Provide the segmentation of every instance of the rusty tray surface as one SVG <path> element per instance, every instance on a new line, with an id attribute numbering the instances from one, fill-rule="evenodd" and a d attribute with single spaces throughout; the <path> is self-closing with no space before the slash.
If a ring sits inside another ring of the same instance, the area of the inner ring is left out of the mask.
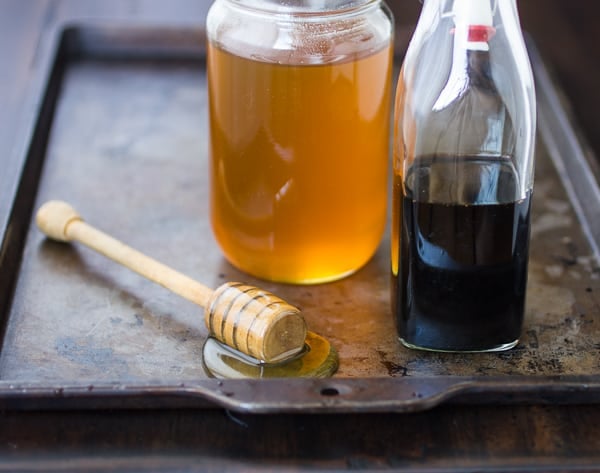
<path id="1" fill-rule="evenodd" d="M 66 28 L 56 41 L 46 78 L 48 85 L 30 150 L 23 158 L 23 171 L 4 238 L 0 260 L 2 347 L 0 354 L 0 405 L 6 408 L 193 407 L 219 406 L 239 411 L 272 412 L 414 411 L 445 402 L 596 402 L 600 400 L 600 275 L 598 259 L 600 193 L 594 166 L 584 152 L 559 95 L 534 49 L 532 55 L 538 90 L 539 128 L 527 310 L 522 340 L 512 351 L 486 354 L 440 354 L 411 351 L 399 345 L 389 307 L 388 236 L 372 260 L 355 275 L 335 283 L 311 286 L 281 285 L 258 280 L 236 270 L 225 261 L 213 239 L 208 221 L 208 135 L 204 37 L 201 30 L 170 30 L 81 26 Z M 213 288 L 233 279 L 260 286 L 301 307 L 310 329 L 328 338 L 340 354 L 340 369 L 332 380 L 296 379 L 215 380 L 207 377 L 201 363 L 202 345 L 207 335 L 200 308 L 82 247 L 48 242 L 30 222 L 35 209 L 49 198 L 70 201 L 89 222 L 140 250 Z"/>

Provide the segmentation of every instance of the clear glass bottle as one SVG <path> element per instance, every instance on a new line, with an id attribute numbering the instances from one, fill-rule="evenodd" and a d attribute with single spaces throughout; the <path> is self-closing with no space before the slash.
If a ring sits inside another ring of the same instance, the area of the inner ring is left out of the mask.
<path id="1" fill-rule="evenodd" d="M 518 343 L 524 314 L 529 241 L 529 219 L 533 180 L 536 115 L 534 82 L 518 18 L 516 0 L 425 0 L 421 15 L 407 52 L 398 83 L 395 110 L 393 213 L 391 258 L 393 279 L 392 302 L 401 341 L 408 347 L 439 351 L 491 351 L 509 349 Z"/>
<path id="2" fill-rule="evenodd" d="M 383 233 L 386 218 L 391 92 L 393 21 L 390 12 L 381 0 L 215 0 L 207 18 L 210 127 L 211 219 L 215 236 L 227 259 L 234 265 L 250 274 L 270 280 L 294 283 L 317 283 L 338 279 L 355 271 L 367 262 L 376 250 Z"/>

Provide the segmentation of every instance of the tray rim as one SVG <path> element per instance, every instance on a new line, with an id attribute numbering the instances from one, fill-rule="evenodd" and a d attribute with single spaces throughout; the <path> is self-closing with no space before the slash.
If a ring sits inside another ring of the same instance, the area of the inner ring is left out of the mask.
<path id="1" fill-rule="evenodd" d="M 39 383 L 20 383 L 0 382 L 0 408 L 6 410 L 123 409 L 178 408 L 220 408 L 241 413 L 262 414 L 285 413 L 326 414 L 355 413 L 410 413 L 431 409 L 443 403 L 464 404 L 596 404 L 600 398 L 600 376 L 498 376 L 477 378 L 470 376 L 447 376 L 388 378 L 327 378 L 263 379 L 201 380 L 191 383 L 170 384 L 152 383 L 128 384 L 116 383 L 43 385 Z M 283 399 L 278 395 L 282 383 L 286 383 L 287 391 L 294 393 L 294 397 Z"/>
<path id="2" fill-rule="evenodd" d="M 0 381 L 0 408 L 13 410 L 56 409 L 219 407 L 239 412 L 258 413 L 290 413 L 413 412 L 432 408 L 442 403 L 520 403 L 524 402 L 573 403 L 596 403 L 600 401 L 600 375 L 527 376 L 523 375 L 498 376 L 453 376 L 368 378 L 222 380 L 210 379 L 178 384 L 160 383 L 103 383 L 95 384 L 23 382 Z M 3 241 L 0 256 L 0 289 L 13 296 L 25 239 L 18 237 L 27 233 L 44 158 L 46 144 L 65 65 L 70 59 L 82 56 L 104 59 L 202 60 L 205 54 L 204 30 L 200 28 L 80 21 L 59 24 L 51 31 L 31 88 L 40 90 L 34 100 L 39 106 L 32 130 L 24 130 L 22 138 L 28 142 L 21 159 L 19 179 L 13 195 L 8 223 L 1 228 Z M 554 144 L 549 154 L 562 179 L 596 259 L 599 257 L 600 211 L 589 204 L 590 195 L 600 201 L 597 177 L 582 148 L 581 138 L 577 134 L 558 94 L 558 89 L 533 42 L 529 40 L 528 45 L 536 79 L 540 132 L 545 142 Z M 283 399 L 277 395 L 282 382 L 293 387 L 297 397 Z M 10 313 L 11 298 L 6 296 L 0 303 L 0 315 Z M 583 178 L 584 185 L 574 190 L 569 180 L 574 177 Z M 0 321 L 0 350 L 4 337 L 5 321 Z M 14 222 L 24 214 L 30 218 L 15 227 Z M 562 156 L 575 156 L 566 161 Z"/>

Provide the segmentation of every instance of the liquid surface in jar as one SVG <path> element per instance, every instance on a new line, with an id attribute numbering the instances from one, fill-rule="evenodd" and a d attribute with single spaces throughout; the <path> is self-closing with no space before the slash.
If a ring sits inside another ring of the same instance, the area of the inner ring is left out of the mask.
<path id="1" fill-rule="evenodd" d="M 384 230 L 386 214 L 391 69 L 392 59 L 390 45 L 372 54 L 329 64 L 289 65 L 241 57 L 209 44 L 209 90 L 211 125 L 211 216 L 214 233 L 227 259 L 238 268 L 256 276 L 277 281 L 299 283 L 316 283 L 336 279 L 353 272 L 366 263 L 376 250 Z"/>
<path id="2" fill-rule="evenodd" d="M 517 187 L 517 176 L 508 158 L 492 160 L 488 159 L 460 157 L 459 161 L 466 162 L 462 173 L 465 180 L 459 194 L 469 194 L 473 203 L 446 203 L 435 198 L 446 194 L 445 185 L 435 181 L 435 176 L 452 176 L 453 159 L 435 158 L 421 160 L 422 165 L 415 166 L 410 170 L 404 186 L 395 185 L 394 196 L 400 217 L 396 220 L 393 239 L 398 271 L 393 277 L 394 307 L 400 337 L 404 344 L 412 347 L 445 351 L 484 351 L 510 348 L 519 340 L 524 313 L 527 275 L 531 193 L 521 200 L 509 200 Z"/>

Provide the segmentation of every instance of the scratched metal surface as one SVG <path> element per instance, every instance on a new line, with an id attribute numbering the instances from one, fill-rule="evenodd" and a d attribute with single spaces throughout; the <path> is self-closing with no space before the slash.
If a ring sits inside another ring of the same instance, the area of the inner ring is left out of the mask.
<path id="1" fill-rule="evenodd" d="M 520 345 L 511 351 L 493 354 L 435 354 L 410 351 L 399 345 L 389 307 L 388 236 L 373 259 L 355 275 L 335 283 L 313 286 L 279 285 L 257 280 L 237 271 L 224 260 L 211 235 L 207 211 L 207 104 L 205 70 L 203 61 L 125 61 L 117 59 L 84 59 L 68 63 L 51 131 L 35 207 L 49 199 L 63 199 L 72 203 L 90 223 L 212 288 L 232 279 L 262 286 L 302 308 L 310 329 L 328 338 L 340 354 L 340 367 L 336 378 L 424 378 L 442 375 L 465 377 L 506 377 L 514 381 L 520 375 L 600 375 L 600 272 L 592 250 L 543 140 L 539 139 L 532 223 L 532 239 L 526 321 Z M 201 309 L 82 247 L 47 242 L 32 224 L 28 234 L 0 355 L 0 381 L 58 386 L 62 383 L 186 383 L 206 378 L 201 362 L 201 347 L 206 335 Z"/>

